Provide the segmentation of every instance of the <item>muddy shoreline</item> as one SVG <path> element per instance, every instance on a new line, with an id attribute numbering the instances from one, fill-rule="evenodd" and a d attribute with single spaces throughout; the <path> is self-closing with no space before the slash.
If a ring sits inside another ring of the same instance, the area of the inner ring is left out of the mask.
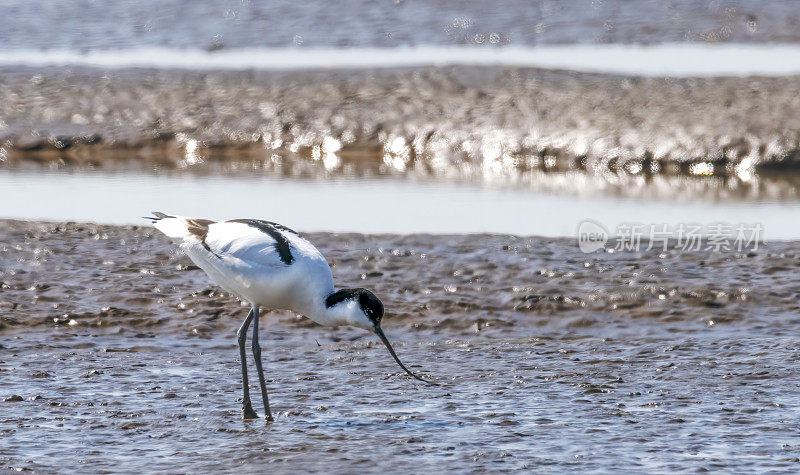
<path id="1" fill-rule="evenodd" d="M 374 235 L 312 233 L 307 236 L 318 245 L 331 264 L 339 287 L 369 287 L 382 297 L 389 311 L 388 321 L 400 331 L 419 338 L 515 335 L 544 327 L 560 334 L 631 330 L 661 332 L 702 331 L 710 326 L 748 327 L 770 324 L 778 331 L 795 323 L 778 319 L 774 315 L 792 315 L 800 309 L 795 297 L 800 285 L 796 270 L 800 257 L 800 243 L 776 242 L 745 252 L 680 251 L 606 252 L 584 255 L 574 240 L 496 235 Z M 40 327 L 57 331 L 81 328 L 207 336 L 234 331 L 248 308 L 221 291 L 165 238 L 150 227 L 0 221 L 0 323 L 5 332 Z M 328 331 L 290 312 L 270 312 L 268 319 L 277 329 L 324 334 Z"/>
<path id="2" fill-rule="evenodd" d="M 204 163 L 244 163 L 253 166 L 311 166 L 339 174 L 355 167 L 401 171 L 419 169 L 440 173 L 472 167 L 484 173 L 548 170 L 624 171 L 631 174 L 748 174 L 760 167 L 796 167 L 800 156 L 800 123 L 797 118 L 799 77 L 761 78 L 652 79 L 519 68 L 451 67 L 354 71 L 236 72 L 209 72 L 137 70 L 100 71 L 87 68 L 4 68 L 0 73 L 0 133 L 4 166 L 33 163 L 104 167 L 115 161 L 169 167 L 202 167 Z"/>

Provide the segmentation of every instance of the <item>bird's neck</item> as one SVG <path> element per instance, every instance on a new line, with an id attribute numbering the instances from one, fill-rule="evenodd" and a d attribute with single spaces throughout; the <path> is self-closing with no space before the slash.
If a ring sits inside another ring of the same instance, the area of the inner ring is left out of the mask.
<path id="1" fill-rule="evenodd" d="M 329 296 L 335 292 L 331 284 L 330 288 L 326 287 L 317 293 L 313 297 L 301 302 L 295 302 L 299 305 L 294 306 L 293 310 L 304 315 L 313 321 L 324 326 L 335 326 L 342 325 L 347 323 L 343 317 L 342 309 L 337 306 L 328 307 L 326 303 Z"/>
<path id="2" fill-rule="evenodd" d="M 341 301 L 337 303 L 329 305 L 328 297 L 335 293 L 332 289 L 328 292 L 325 292 L 323 296 L 310 304 L 307 310 L 303 313 L 309 318 L 317 323 L 326 326 L 359 325 L 357 305 L 353 300 Z"/>

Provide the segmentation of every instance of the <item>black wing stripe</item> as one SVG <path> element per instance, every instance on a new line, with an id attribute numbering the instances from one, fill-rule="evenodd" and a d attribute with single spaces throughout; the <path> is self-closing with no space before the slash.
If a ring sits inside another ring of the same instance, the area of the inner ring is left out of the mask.
<path id="1" fill-rule="evenodd" d="M 289 232 L 299 236 L 299 233 L 285 226 L 278 223 L 266 221 L 258 220 L 254 220 L 252 221 L 256 221 L 270 225 L 281 231 Z"/>
<path id="2" fill-rule="evenodd" d="M 257 229 L 266 234 L 276 241 L 275 246 L 281 261 L 287 265 L 291 264 L 294 260 L 289 242 L 281 232 L 282 230 L 296 234 L 295 232 L 279 224 L 261 220 L 251 219 L 234 219 L 227 222 L 242 223 Z"/>

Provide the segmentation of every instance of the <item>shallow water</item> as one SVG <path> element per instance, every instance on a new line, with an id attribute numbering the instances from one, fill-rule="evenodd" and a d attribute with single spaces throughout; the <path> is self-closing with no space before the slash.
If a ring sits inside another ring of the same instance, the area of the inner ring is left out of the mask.
<path id="1" fill-rule="evenodd" d="M 287 0 L 264 3 L 238 0 L 188 0 L 117 2 L 108 5 L 96 2 L 42 1 L 12 0 L 4 3 L 5 14 L 0 20 L 0 43 L 11 49 L 67 48 L 80 51 L 146 46 L 211 49 L 295 45 L 316 47 L 383 46 L 434 44 L 522 44 L 672 42 L 690 41 L 789 42 L 798 40 L 798 11 L 791 2 L 747 0 L 700 1 L 694 0 L 676 0 L 666 3 L 656 0 L 618 0 L 563 2 L 548 0 L 505 0 L 488 5 L 476 0 L 450 0 L 433 2 L 348 0 L 334 4 L 317 0 L 300 4 Z"/>
<path id="2" fill-rule="evenodd" d="M 721 44 L 671 43 L 647 46 L 608 44 L 540 46 L 532 47 L 507 46 L 496 48 L 469 46 L 433 46 L 382 48 L 250 48 L 218 52 L 214 51 L 156 48 L 145 48 L 86 52 L 66 50 L 39 51 L 33 50 L 0 51 L 0 67 L 86 67 L 112 70 L 130 68 L 147 68 L 189 70 L 222 70 L 245 71 L 249 70 L 366 69 L 453 65 L 558 69 L 608 74 L 655 77 L 772 76 L 797 75 L 800 71 L 800 44 Z"/>
<path id="3" fill-rule="evenodd" d="M 276 423 L 239 420 L 240 389 L 235 330 L 248 309 L 216 289 L 166 239 L 147 228 L 0 221 L 0 435 L 0 466 L 50 472 L 69 468 L 83 471 L 294 470 L 323 470 L 327 472 L 533 469 L 541 471 L 698 470 L 762 471 L 795 469 L 800 455 L 798 341 L 798 242 L 772 243 L 749 253 L 667 252 L 581 254 L 572 240 L 489 235 L 405 235 L 309 234 L 328 258 L 340 286 L 368 286 L 383 298 L 388 310 L 384 326 L 403 360 L 441 387 L 421 386 L 401 373 L 377 341 L 361 330 L 322 328 L 289 312 L 266 312 L 261 342 Z"/>
<path id="4" fill-rule="evenodd" d="M 143 216 L 154 210 L 213 219 L 233 219 L 239 217 L 256 217 L 279 222 L 298 230 L 371 233 L 479 233 L 486 232 L 558 237 L 575 236 L 580 223 L 587 218 L 600 223 L 612 234 L 622 223 L 667 224 L 673 226 L 690 222 L 706 225 L 721 222 L 737 225 L 741 223 L 761 223 L 764 239 L 800 239 L 800 230 L 789 217 L 800 211 L 800 201 L 742 200 L 735 197 L 727 201 L 695 200 L 675 200 L 676 190 L 667 182 L 662 184 L 664 196 L 659 199 L 605 195 L 577 181 L 562 191 L 586 194 L 577 196 L 538 192 L 536 181 L 528 186 L 508 187 L 462 183 L 385 179 L 291 180 L 267 176 L 239 175 L 230 176 L 177 174 L 33 172 L 0 171 L 0 218 L 34 219 L 122 224 L 144 224 Z M 643 187 L 658 190 L 659 185 L 651 183 Z"/>
<path id="5" fill-rule="evenodd" d="M 239 421 L 239 373 L 233 334 L 207 339 L 134 338 L 130 335 L 95 335 L 81 331 L 67 331 L 57 334 L 37 332 L 3 342 L 3 397 L 18 394 L 24 401 L 2 402 L 0 466 L 48 472 L 70 467 L 83 471 L 151 471 L 322 470 L 328 473 L 442 470 L 452 471 L 530 469 L 539 471 L 692 470 L 764 471 L 772 469 L 795 470 L 800 452 L 797 400 L 800 373 L 785 362 L 799 358 L 797 337 L 746 336 L 736 333 L 679 335 L 668 338 L 549 338 L 544 332 L 499 339 L 458 340 L 439 336 L 434 343 L 408 343 L 398 348 L 407 360 L 422 364 L 443 386 L 424 387 L 399 374 L 379 345 L 326 344 L 319 347 L 312 341 L 266 341 L 264 357 L 276 423 Z"/>

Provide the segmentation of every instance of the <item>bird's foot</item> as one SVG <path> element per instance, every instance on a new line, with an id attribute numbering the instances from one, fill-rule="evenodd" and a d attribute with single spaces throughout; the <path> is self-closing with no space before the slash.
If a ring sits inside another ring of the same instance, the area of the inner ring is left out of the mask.
<path id="1" fill-rule="evenodd" d="M 242 411 L 242 419 L 245 420 L 257 419 L 259 417 L 258 416 L 255 411 L 254 411 L 250 402 L 246 402 L 243 406 Z"/>
<path id="2" fill-rule="evenodd" d="M 265 421 L 268 422 L 274 422 L 274 420 L 271 414 L 267 414 L 265 417 Z"/>

